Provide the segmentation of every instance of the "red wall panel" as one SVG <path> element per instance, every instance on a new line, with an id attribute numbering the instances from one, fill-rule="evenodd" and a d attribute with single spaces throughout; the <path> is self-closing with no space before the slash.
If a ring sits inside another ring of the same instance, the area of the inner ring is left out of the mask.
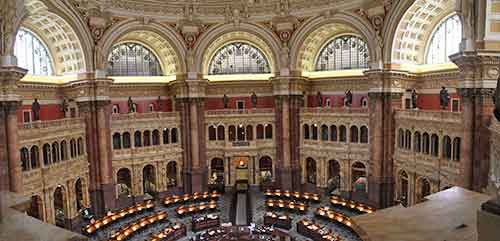
<path id="1" fill-rule="evenodd" d="M 326 99 L 330 99 L 331 104 L 329 105 L 332 107 L 343 107 L 344 105 L 343 98 L 344 100 L 345 95 L 322 95 L 323 103 L 324 108 L 326 105 Z M 353 94 L 352 99 L 352 103 L 351 107 L 361 107 L 361 101 L 363 98 L 367 98 L 367 95 Z M 317 107 L 317 96 L 315 95 L 308 95 L 307 98 L 308 102 L 307 106 L 310 107 Z"/>
<path id="2" fill-rule="evenodd" d="M 221 98 L 206 98 L 205 101 L 205 109 L 208 110 L 224 109 L 224 105 L 222 96 Z M 244 101 L 245 108 L 252 108 L 251 98 L 249 96 L 247 97 L 229 97 L 228 108 L 231 109 L 236 109 L 237 107 L 237 101 Z M 258 97 L 257 100 L 257 108 L 274 108 L 274 97 L 272 96 L 265 96 L 263 97 Z"/>
<path id="3" fill-rule="evenodd" d="M 40 105 L 40 120 L 43 121 L 47 121 L 60 119 L 64 118 L 64 114 L 61 110 L 61 105 L 57 104 L 46 104 L 44 105 Z M 18 122 L 21 123 L 23 122 L 23 111 L 27 110 L 31 110 L 31 105 L 24 105 L 19 109 L 17 111 Z M 31 117 L 33 120 L 33 113 L 31 113 Z"/>

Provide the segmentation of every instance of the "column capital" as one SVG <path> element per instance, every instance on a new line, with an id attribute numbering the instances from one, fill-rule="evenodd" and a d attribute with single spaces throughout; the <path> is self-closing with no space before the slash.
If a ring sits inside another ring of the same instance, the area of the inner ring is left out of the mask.
<path id="1" fill-rule="evenodd" d="M 0 101 L 19 101 L 20 99 L 19 95 L 16 92 L 18 85 L 19 81 L 27 74 L 27 70 L 16 66 L 0 66 Z"/>
<path id="2" fill-rule="evenodd" d="M 171 82 L 170 87 L 172 88 L 173 92 L 176 97 L 181 99 L 186 98 L 204 98 L 206 95 L 206 88 L 208 84 L 208 80 L 206 79 L 200 79 L 198 80 L 178 80 Z"/>
<path id="3" fill-rule="evenodd" d="M 499 73 L 500 59 L 500 51 L 478 50 L 474 51 L 464 51 L 450 56 L 451 61 L 455 63 L 460 68 L 460 74 L 462 78 L 459 83 L 459 88 L 495 88 Z"/>
<path id="4" fill-rule="evenodd" d="M 387 69 L 375 69 L 371 70 L 364 71 L 364 75 L 370 80 L 371 84 L 370 88 L 369 93 L 403 93 L 407 89 L 413 88 L 416 79 L 415 75 L 407 71 Z"/>
<path id="5" fill-rule="evenodd" d="M 278 76 L 270 79 L 271 82 L 273 86 L 273 95 L 277 96 L 290 95 L 303 95 L 304 92 L 306 87 L 306 83 L 309 79 L 307 77 L 295 76 Z"/>

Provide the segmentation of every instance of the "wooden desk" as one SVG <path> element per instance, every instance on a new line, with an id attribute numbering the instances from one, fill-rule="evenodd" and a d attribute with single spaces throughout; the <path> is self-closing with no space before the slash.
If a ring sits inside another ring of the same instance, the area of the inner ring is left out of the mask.
<path id="1" fill-rule="evenodd" d="M 307 206 L 303 203 L 291 201 L 279 200 L 268 199 L 265 203 L 266 206 L 271 209 L 286 209 L 291 211 L 295 211 L 300 213 L 304 213 L 307 212 Z"/>
<path id="2" fill-rule="evenodd" d="M 330 198 L 330 203 L 335 206 L 338 206 L 347 208 L 351 210 L 356 211 L 363 213 L 371 213 L 375 211 L 376 209 L 364 204 L 354 201 L 345 199 L 341 197 L 334 195 L 333 194 Z"/>
<path id="3" fill-rule="evenodd" d="M 315 211 L 315 215 L 321 217 L 328 219 L 330 221 L 339 223 L 344 225 L 351 229 L 352 225 L 352 220 L 348 217 L 344 215 L 334 211 L 327 207 L 320 207 Z"/>
<path id="4" fill-rule="evenodd" d="M 280 228 L 288 230 L 291 229 L 291 221 L 292 221 L 288 215 L 280 215 L 274 212 L 266 212 L 266 214 L 264 216 L 264 225 L 269 226 L 273 226 L 277 228 Z"/>
<path id="5" fill-rule="evenodd" d="M 213 228 L 220 226 L 220 217 L 217 215 L 211 214 L 207 214 L 209 215 L 194 217 L 192 219 L 192 228 L 193 232 L 198 232 L 202 230 Z"/>
<path id="6" fill-rule="evenodd" d="M 154 224 L 157 223 L 168 220 L 167 219 L 167 213 L 164 211 L 162 211 L 149 216 L 143 218 L 131 224 L 125 226 L 120 229 L 119 231 L 112 235 L 111 239 L 108 241 L 121 241 L 126 240 L 134 235 L 139 231 L 148 228 Z"/>
<path id="7" fill-rule="evenodd" d="M 273 191 L 272 190 L 268 190 L 264 193 L 267 198 L 290 199 L 292 199 L 302 201 L 320 202 L 321 200 L 321 196 L 319 195 L 320 194 L 304 192 L 306 193 L 295 192 L 291 192 L 287 190 L 283 191 L 279 190 L 281 189 L 277 189 Z"/>
<path id="8" fill-rule="evenodd" d="M 174 241 L 182 238 L 186 236 L 187 232 L 187 228 L 186 227 L 183 223 L 177 222 L 176 223 L 168 225 L 161 233 L 153 235 L 152 237 L 152 241 Z"/>
<path id="9" fill-rule="evenodd" d="M 87 235 L 91 235 L 104 228 L 126 217 L 135 215 L 143 212 L 147 210 L 153 210 L 155 206 L 154 201 L 150 200 L 143 203 L 137 204 L 131 207 L 109 213 L 107 215 L 84 227 L 84 231 L 83 233 Z"/>
<path id="10" fill-rule="evenodd" d="M 311 221 L 307 219 L 303 219 L 297 223 L 297 232 L 302 235 L 306 237 L 310 238 L 316 241 L 343 241 L 343 239 L 337 234 L 332 233 L 331 230 L 326 227 L 323 227 L 318 224 Z"/>
<path id="11" fill-rule="evenodd" d="M 220 197 L 220 193 L 216 192 L 218 191 L 214 191 L 210 193 L 208 192 L 200 193 L 196 192 L 192 194 L 177 195 L 173 195 L 165 197 L 163 200 L 163 204 L 168 207 L 169 206 L 177 204 L 182 204 L 192 202 L 205 201 L 212 200 L 216 200 Z"/>
<path id="12" fill-rule="evenodd" d="M 218 206 L 216 201 L 211 201 L 208 203 L 203 203 L 186 206 L 183 205 L 176 208 L 176 213 L 180 216 L 188 215 L 202 212 L 207 211 L 212 211 L 217 210 Z"/>

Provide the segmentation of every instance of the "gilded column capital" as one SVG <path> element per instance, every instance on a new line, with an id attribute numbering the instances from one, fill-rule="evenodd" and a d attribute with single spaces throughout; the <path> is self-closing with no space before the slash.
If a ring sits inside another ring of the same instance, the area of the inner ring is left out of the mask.
<path id="1" fill-rule="evenodd" d="M 459 71 L 461 78 L 459 84 L 460 88 L 495 88 L 497 79 L 500 72 L 499 68 L 500 64 L 500 51 L 476 50 L 478 51 L 467 51 L 458 53 L 450 56 L 451 61 L 455 63 L 459 67 Z"/>
<path id="2" fill-rule="evenodd" d="M 403 93 L 405 89 L 413 88 L 414 84 L 416 80 L 416 76 L 406 71 L 386 69 L 365 70 L 364 74 L 369 80 L 370 84 L 370 88 L 369 93 Z"/>

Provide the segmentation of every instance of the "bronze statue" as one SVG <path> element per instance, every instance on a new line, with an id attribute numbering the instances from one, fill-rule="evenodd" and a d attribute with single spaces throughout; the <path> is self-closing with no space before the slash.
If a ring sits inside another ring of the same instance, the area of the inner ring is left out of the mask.
<path id="1" fill-rule="evenodd" d="M 65 117 L 66 117 L 66 114 L 68 110 L 68 104 L 66 100 L 67 99 L 63 99 L 63 101 L 61 105 L 61 113 L 62 111 Z"/>
<path id="2" fill-rule="evenodd" d="M 440 92 L 440 106 L 443 110 L 447 108 L 449 103 L 449 95 L 447 89 L 443 86 Z"/>
<path id="3" fill-rule="evenodd" d="M 128 113 L 132 113 L 136 112 L 135 107 L 135 105 L 131 97 L 129 97 L 128 102 Z"/>
<path id="4" fill-rule="evenodd" d="M 35 98 L 33 103 L 32 104 L 33 120 L 33 121 L 37 121 L 40 120 L 40 108 L 41 108 L 37 98 Z"/>
<path id="5" fill-rule="evenodd" d="M 413 109 L 417 109 L 418 108 L 417 104 L 417 100 L 418 96 L 415 89 L 414 88 L 411 95 L 412 107 Z"/>
<path id="6" fill-rule="evenodd" d="M 346 107 L 350 107 L 352 104 L 352 94 L 350 90 L 349 90 L 345 93 L 345 97 L 344 104 Z"/>
<path id="7" fill-rule="evenodd" d="M 323 99 L 322 95 L 320 91 L 318 91 L 317 94 L 317 107 L 322 107 L 323 105 Z"/>
<path id="8" fill-rule="evenodd" d="M 225 94 L 224 93 L 223 100 L 224 109 L 227 109 L 228 108 L 229 100 L 228 96 Z"/>
<path id="9" fill-rule="evenodd" d="M 162 109 L 162 107 L 161 96 L 158 96 L 157 101 L 157 111 L 161 111 Z"/>
<path id="10" fill-rule="evenodd" d="M 257 107 L 257 96 L 255 92 L 252 92 L 251 99 L 252 107 L 255 108 Z"/>

